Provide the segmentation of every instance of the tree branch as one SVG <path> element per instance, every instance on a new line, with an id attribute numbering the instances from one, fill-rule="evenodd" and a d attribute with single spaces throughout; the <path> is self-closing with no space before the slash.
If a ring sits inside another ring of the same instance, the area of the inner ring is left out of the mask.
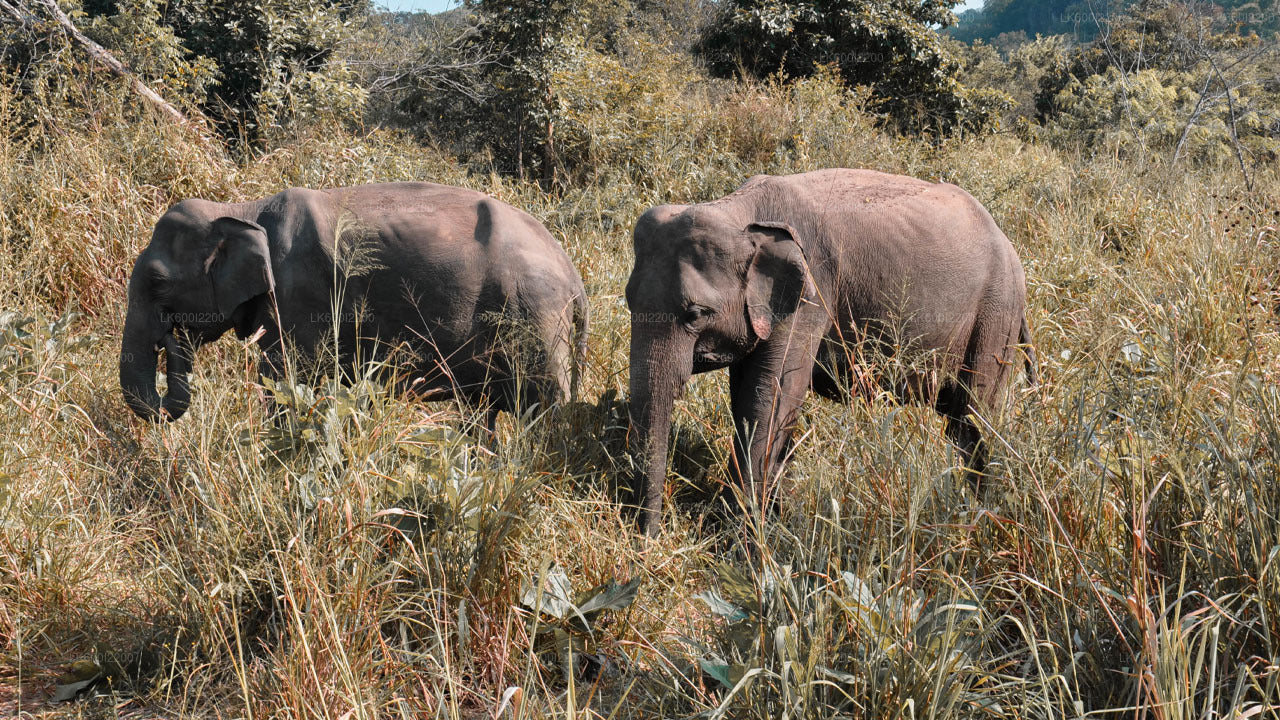
<path id="1" fill-rule="evenodd" d="M 205 131 L 205 126 L 194 121 L 167 101 L 143 82 L 108 50 L 80 32 L 54 0 L 32 0 L 48 13 L 56 24 L 56 29 L 73 41 L 95 62 L 105 68 L 113 75 L 126 81 L 132 90 L 139 95 L 148 103 L 181 127 L 191 131 L 198 137 L 206 150 L 213 151 L 212 143 Z M 22 0 L 0 0 L 0 9 L 26 30 L 33 30 L 41 24 L 40 19 L 29 7 L 24 7 Z M 207 121 L 201 114 L 200 121 Z"/>

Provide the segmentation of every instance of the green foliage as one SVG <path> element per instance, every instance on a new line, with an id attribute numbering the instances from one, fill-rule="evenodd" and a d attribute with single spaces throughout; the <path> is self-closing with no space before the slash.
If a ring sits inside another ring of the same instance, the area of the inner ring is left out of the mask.
<path id="1" fill-rule="evenodd" d="M 454 39 L 429 43 L 417 69 L 410 71 L 416 85 L 401 106 L 418 119 L 413 125 L 467 158 L 491 164 L 504 173 L 537 178 L 545 187 L 574 182 L 594 174 L 624 170 L 636 181 L 656 143 L 678 129 L 694 127 L 700 118 L 682 118 L 681 94 L 701 81 L 688 57 L 672 50 L 674 27 L 688 27 L 697 15 L 687 2 L 538 2 L 523 3 L 473 3 L 471 16 L 451 28 Z"/>
<path id="2" fill-rule="evenodd" d="M 0 383 L 10 392 L 20 392 L 28 390 L 46 388 L 56 392 L 58 385 L 67 381 L 75 366 L 68 366 L 67 357 L 90 347 L 98 338 L 75 332 L 76 323 L 84 319 L 80 313 L 71 310 L 53 322 L 39 323 L 36 318 L 12 311 L 5 311 L 0 314 Z"/>
<path id="3" fill-rule="evenodd" d="M 497 92 L 488 110 L 485 122 L 495 124 L 493 137 L 507 141 L 494 147 L 502 156 L 514 158 L 515 168 L 522 173 L 529 167 L 545 181 L 552 180 L 556 163 L 556 97 L 552 87 L 552 73 L 568 62 L 576 36 L 573 31 L 582 24 L 583 17 L 575 3 L 565 0 L 529 0 L 518 2 L 493 2 L 482 0 L 477 3 L 477 41 L 498 49 L 497 60 L 490 68 L 487 79 Z"/>
<path id="4" fill-rule="evenodd" d="M 218 83 L 219 68 L 213 59 L 191 49 L 175 32 L 173 27 L 165 23 L 164 8 L 155 0 L 123 0 L 112 5 L 110 13 L 92 11 L 93 4 L 86 4 L 86 23 L 82 29 L 86 34 L 105 47 L 113 49 L 117 57 L 161 95 L 174 101 L 198 104 L 205 102 Z"/>
<path id="5" fill-rule="evenodd" d="M 578 181 L 588 175 L 619 174 L 625 181 L 651 185 L 651 175 L 670 138 L 688 136 L 709 122 L 709 115 L 700 110 L 692 112 L 671 89 L 696 85 L 697 76 L 688 62 L 664 52 L 663 47 L 644 35 L 624 40 L 626 56 L 643 59 L 643 63 L 630 63 L 618 55 L 575 44 L 566 49 L 570 60 L 554 72 L 550 85 L 554 98 L 559 160 L 568 178 Z"/>
<path id="6" fill-rule="evenodd" d="M 1213 18 L 1200 13 L 1196 6 L 1168 0 L 1148 0 L 1117 20 L 1104 36 L 1055 59 L 1040 77 L 1035 107 L 1055 142 L 1111 147 L 1130 152 L 1162 151 L 1177 158 L 1192 157 L 1213 162 L 1234 157 L 1241 163 L 1271 162 L 1280 150 L 1280 87 L 1274 80 L 1277 49 L 1256 37 L 1213 31 Z"/>
<path id="7" fill-rule="evenodd" d="M 501 170 L 523 176 L 528 172 L 546 184 L 552 183 L 561 162 L 557 145 L 560 102 L 555 84 L 555 75 L 574 65 L 577 58 L 605 41 L 616 19 L 631 6 L 547 0 L 531 0 L 513 3 L 479 0 L 469 6 L 471 13 L 455 30 L 457 40 L 425 48 L 424 71 L 414 72 L 417 88 L 404 100 L 407 111 L 430 124 L 427 131 L 466 153 L 485 150 Z"/>
<path id="8" fill-rule="evenodd" d="M 965 88 L 958 80 L 960 66 L 932 26 L 947 26 L 955 19 L 950 10 L 955 0 L 878 0 L 874 2 L 830 2 L 758 0 L 735 0 L 724 4 L 720 14 L 706 30 L 696 50 L 715 74 L 728 77 L 740 71 L 758 79 L 779 71 L 787 77 L 807 77 L 820 64 L 834 65 L 848 84 L 870 86 L 879 106 L 900 128 L 946 130 L 961 127 L 982 128 L 1002 101 L 994 90 Z"/>
<path id="9" fill-rule="evenodd" d="M 955 26 L 947 31 L 954 37 L 967 43 L 976 40 L 995 41 L 1003 35 L 1011 36 L 1021 34 L 1023 38 L 1045 35 L 1066 34 L 1081 42 L 1093 41 L 1112 20 L 1141 3 L 1135 0 L 988 0 L 981 7 L 961 13 Z M 1219 0 L 1204 2 L 1196 1 L 1202 12 L 1212 19 L 1218 29 L 1242 34 L 1257 33 L 1265 37 L 1280 30 L 1280 7 L 1275 0 Z"/>
<path id="10" fill-rule="evenodd" d="M 1008 95 L 1009 101 L 1000 117 L 1002 126 L 1021 126 L 1036 116 L 1035 102 L 1041 78 L 1050 70 L 1060 67 L 1068 51 L 1064 36 L 1050 36 L 1019 44 L 1003 57 L 995 46 L 978 41 L 970 45 L 956 43 L 956 53 L 965 66 L 960 80 L 968 87 L 997 89 Z"/>
<path id="11" fill-rule="evenodd" d="M 105 46 L 127 59 L 144 80 L 193 100 L 217 124 L 224 137 L 260 141 L 271 129 L 299 118 L 354 118 L 363 108 L 364 90 L 355 83 L 355 75 L 334 53 L 351 34 L 362 5 L 352 0 L 253 0 L 178 0 L 162 6 L 152 0 L 126 0 L 115 3 L 86 4 L 92 33 Z"/>
<path id="12" fill-rule="evenodd" d="M 978 661 L 1009 618 L 988 617 L 984 600 L 968 596 L 973 591 L 963 585 L 921 589 L 858 575 L 856 556 L 841 557 L 841 552 L 856 548 L 841 537 L 841 519 L 835 505 L 819 530 L 805 540 L 807 547 L 788 547 L 785 552 L 793 561 L 778 567 L 770 556 L 748 572 L 723 563 L 712 570 L 716 588 L 698 596 L 718 618 L 711 647 L 690 643 L 702 655 L 699 668 L 726 691 L 719 710 L 731 709 L 756 717 L 851 715 L 866 707 L 880 707 L 879 717 L 956 717 L 965 707 L 995 711 L 1028 689 L 1028 685 L 984 670 Z"/>
<path id="13" fill-rule="evenodd" d="M 0 288 L 0 638 L 0 670 L 16 691 L 0 697 L 0 713 L 58 718 L 158 713 L 173 717 L 848 717 L 852 718 L 1269 717 L 1280 702 L 1280 493 L 1280 339 L 1275 312 L 1280 295 L 1280 180 L 1273 166 L 1250 168 L 1254 187 L 1216 165 L 1224 125 L 1211 125 L 1204 146 L 1193 136 L 1223 105 L 1202 110 L 1177 163 L 1157 149 L 1201 99 L 1206 59 L 1091 68 L 1056 92 L 1064 107 L 1042 127 L 921 141 L 887 132 L 872 113 L 869 87 L 848 88 L 839 68 L 824 64 L 807 77 L 730 83 L 706 79 L 655 27 L 692 21 L 674 0 L 672 12 L 604 14 L 565 30 L 563 64 L 551 68 L 558 183 L 547 193 L 537 164 L 523 181 L 486 159 L 478 103 L 474 134 L 453 136 L 467 162 L 400 131 L 301 126 L 236 159 L 210 152 L 133 103 L 130 90 L 45 45 L 23 75 L 0 80 Z M 719 198 L 755 172 L 780 174 L 834 166 L 871 167 L 959 184 L 984 203 L 1018 250 L 1025 268 L 1042 384 L 1013 390 L 1008 412 L 981 411 L 993 453 L 981 495 L 965 486 L 935 413 L 873 396 L 807 403 L 776 508 L 713 526 L 691 492 L 723 483 L 731 431 L 723 373 L 697 375 L 676 405 L 670 507 L 658 538 L 639 537 L 617 498 L 634 467 L 626 455 L 629 318 L 621 293 L 632 263 L 629 231 L 648 206 Z M 121 403 L 116 376 L 125 279 L 156 218 L 179 197 L 244 200 L 294 185 L 319 187 L 418 178 L 475 188 L 528 210 L 561 239 L 588 286 L 592 326 L 580 404 L 500 420 L 495 442 L 476 437 L 477 416 L 455 404 L 410 402 L 362 372 L 351 382 L 261 383 L 251 348 L 227 336 L 198 354 L 191 414 L 178 424 L 140 424 Z M 1030 117 L 1039 78 L 1069 66 L 1075 50 L 1051 37 L 1011 49 L 977 46 L 964 51 L 964 85 L 1004 90 L 1017 101 L 1009 118 Z M 1274 90 L 1257 67 L 1233 80 L 1247 109 Z M 1210 51 L 1223 70 L 1259 48 L 1226 46 Z M 159 53 L 148 73 L 170 73 L 180 55 Z M 1241 144 L 1269 138 L 1243 114 Z M 58 691 L 81 700 L 32 708 Z"/>
<path id="14" fill-rule="evenodd" d="M 530 635 L 534 638 L 533 650 L 549 668 L 558 669 L 567 683 L 580 674 L 600 675 L 612 662 L 606 652 L 597 652 L 597 628 L 611 611 L 625 610 L 635 601 L 640 584 L 639 578 L 621 584 L 611 579 L 575 596 L 568 575 L 563 567 L 553 564 L 541 571 L 534 582 L 525 581 L 520 592 L 520 605 L 530 618 Z"/>

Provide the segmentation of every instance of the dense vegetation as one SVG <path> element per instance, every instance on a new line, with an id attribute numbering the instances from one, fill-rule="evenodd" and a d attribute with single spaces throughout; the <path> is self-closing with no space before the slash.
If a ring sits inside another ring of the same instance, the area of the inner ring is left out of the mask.
<path id="1" fill-rule="evenodd" d="M 950 31 L 951 35 L 966 42 L 981 40 L 991 42 L 1024 40 L 1040 35 L 1066 34 L 1082 40 L 1089 40 L 1106 31 L 1107 22 L 1131 9 L 1139 0 L 991 0 L 986 0 L 981 7 L 960 13 L 956 24 Z M 1212 17 L 1229 27 L 1266 35 L 1280 30 L 1280 7 L 1275 0 L 1220 0 L 1214 3 L 1197 0 L 1191 3 L 1203 15 Z"/>
<path id="2" fill-rule="evenodd" d="M 71 19 L 194 121 L 177 124 L 87 58 L 36 3 L 1 0 L 0 128 L 0 714 L 45 717 L 935 717 L 1273 717 L 1280 713 L 1280 319 L 1280 121 L 1275 35 L 1245 34 L 1186 4 L 1145 2 L 1091 41 L 1052 36 L 999 49 L 934 38 L 957 86 L 983 92 L 990 122 L 922 123 L 877 76 L 856 76 L 830 56 L 809 67 L 745 68 L 745 77 L 711 77 L 694 38 L 725 37 L 724 10 L 693 0 L 481 3 L 443 17 L 389 15 L 331 4 L 206 3 L 64 5 Z M 980 419 L 992 439 L 993 473 L 977 496 L 956 476 L 956 459 L 933 412 L 866 396 L 847 406 L 811 399 L 778 513 L 717 529 L 706 521 L 706 499 L 722 482 L 730 429 L 722 373 L 698 376 L 677 408 L 670 509 L 658 539 L 636 535 L 615 488 L 630 477 L 626 402 L 630 225 L 651 204 L 714 199 L 755 173 L 788 173 L 829 166 L 868 167 L 960 184 L 988 206 L 1025 263 L 1041 385 L 1014 389 L 1009 406 Z M 322 186 L 416 178 L 473 187 L 529 210 L 561 238 L 590 292 L 593 324 L 581 403 L 501 421 L 495 445 L 478 443 L 468 408 L 400 401 L 376 383 L 263 386 L 253 370 L 254 349 L 227 337 L 199 354 L 190 414 L 170 426 L 142 425 L 123 405 L 115 373 L 127 273 L 160 213 L 179 198 L 249 199 L 295 185 Z M 242 5 L 234 33 L 194 32 Z M 821 3 L 777 2 L 798 12 Z"/>
<path id="3" fill-rule="evenodd" d="M 954 0 L 900 1 L 868 3 L 858 1 L 778 3 L 765 0 L 735 0 L 723 3 L 696 49 L 711 71 L 727 77 L 741 70 L 758 80 L 779 71 L 789 77 L 806 77 L 827 64 L 837 69 L 846 83 L 868 87 L 879 106 L 900 125 L 913 129 L 951 130 L 961 126 L 979 130 L 992 119 L 985 94 L 963 86 L 959 81 L 960 63 L 933 27 L 951 23 Z"/>

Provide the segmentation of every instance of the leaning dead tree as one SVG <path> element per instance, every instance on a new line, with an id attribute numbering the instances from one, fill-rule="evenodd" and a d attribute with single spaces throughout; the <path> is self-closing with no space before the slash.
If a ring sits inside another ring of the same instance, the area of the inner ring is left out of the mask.
<path id="1" fill-rule="evenodd" d="M 0 11 L 12 22 L 29 32 L 42 32 L 61 33 L 81 48 L 93 61 L 124 81 L 149 104 L 180 126 L 193 132 L 208 149 L 212 150 L 205 128 L 175 107 L 144 83 L 109 51 L 79 31 L 55 0 L 0 0 Z M 32 6 L 40 7 L 53 22 L 42 19 Z"/>

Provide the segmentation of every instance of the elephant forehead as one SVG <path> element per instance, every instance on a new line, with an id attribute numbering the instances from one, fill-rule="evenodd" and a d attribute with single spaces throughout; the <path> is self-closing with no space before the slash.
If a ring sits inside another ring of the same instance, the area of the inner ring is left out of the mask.
<path id="1" fill-rule="evenodd" d="M 709 276 L 705 269 L 683 264 L 678 267 L 676 276 L 677 280 L 679 297 L 687 301 L 692 301 L 710 307 L 715 307 L 719 305 L 722 298 L 726 278 Z"/>
<path id="2" fill-rule="evenodd" d="M 680 254 L 689 261 L 697 263 L 732 262 L 735 256 L 741 253 L 744 240 L 745 223 L 731 223 L 719 213 L 700 212 L 696 214 L 683 233 L 675 238 Z"/>

